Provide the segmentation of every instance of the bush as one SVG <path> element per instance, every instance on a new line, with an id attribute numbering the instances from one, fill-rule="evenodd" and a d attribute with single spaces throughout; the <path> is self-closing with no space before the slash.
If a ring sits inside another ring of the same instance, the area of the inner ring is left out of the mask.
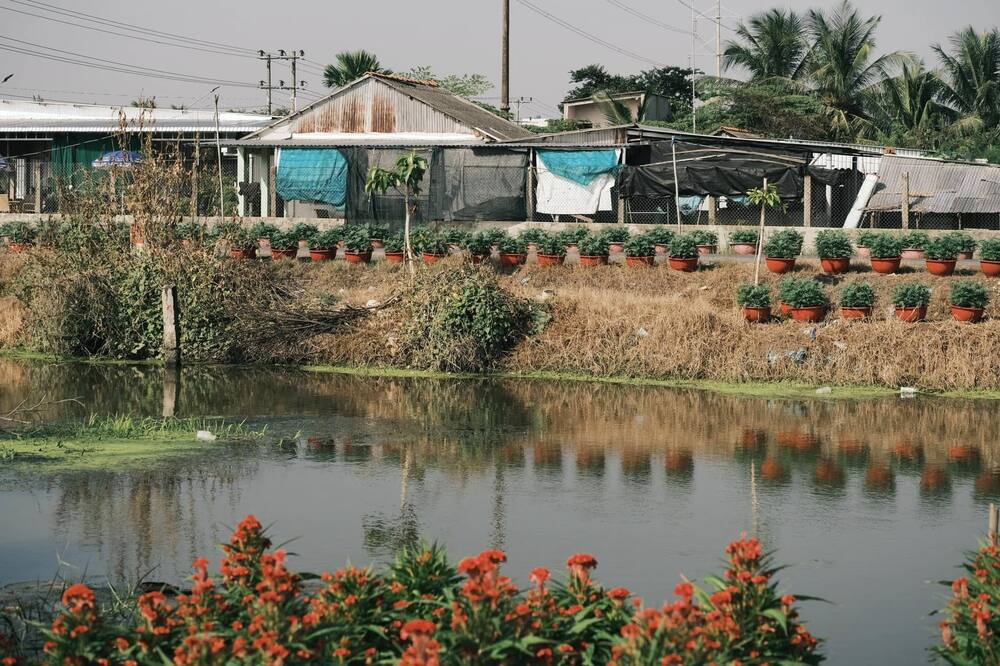
<path id="1" fill-rule="evenodd" d="M 644 235 L 632 236 L 625 244 L 623 248 L 626 256 L 635 257 L 649 257 L 654 255 L 655 251 L 652 242 Z"/>
<path id="2" fill-rule="evenodd" d="M 1000 238 L 991 238 L 981 242 L 979 247 L 981 260 L 989 261 L 993 262 L 1000 261 Z"/>
<path id="3" fill-rule="evenodd" d="M 1000 549 L 995 545 L 984 543 L 977 552 L 967 553 L 965 562 L 962 566 L 967 573 L 948 584 L 953 595 L 945 609 L 939 612 L 946 617 L 940 624 L 942 643 L 933 647 L 932 651 L 944 661 L 954 665 L 1000 664 L 1000 614 L 994 612 L 1000 602 Z"/>
<path id="4" fill-rule="evenodd" d="M 490 228 L 480 232 L 484 238 L 488 240 L 491 245 L 497 245 L 508 233 L 504 228 Z"/>
<path id="5" fill-rule="evenodd" d="M 766 308 L 770 306 L 770 287 L 766 285 L 743 284 L 739 286 L 737 293 L 737 302 L 741 307 L 750 308 Z"/>
<path id="6" fill-rule="evenodd" d="M 556 234 L 551 233 L 547 233 L 538 239 L 537 243 L 538 253 L 546 255 L 565 256 L 566 252 L 566 246 L 561 237 Z"/>
<path id="7" fill-rule="evenodd" d="M 675 235 L 673 231 L 662 225 L 656 225 L 644 233 L 651 243 L 662 245 L 668 245 Z"/>
<path id="8" fill-rule="evenodd" d="M 857 247 L 869 247 L 872 240 L 879 235 L 877 232 L 869 231 L 860 231 L 856 236 L 856 243 Z"/>
<path id="9" fill-rule="evenodd" d="M 786 280 L 783 284 L 781 293 L 782 301 L 793 308 L 801 308 L 823 306 L 829 305 L 829 300 L 821 283 L 814 279 L 804 278 Z"/>
<path id="10" fill-rule="evenodd" d="M 939 237 L 928 240 L 924 247 L 925 258 L 932 260 L 955 260 L 957 252 L 954 244 L 943 238 Z"/>
<path id="11" fill-rule="evenodd" d="M 308 246 L 310 246 L 319 233 L 318 227 L 316 225 L 307 223 L 298 223 L 293 226 L 288 233 L 292 237 L 297 241 L 306 241 Z"/>
<path id="12" fill-rule="evenodd" d="M 254 233 L 254 227 L 249 228 L 233 221 L 229 222 L 224 222 L 218 225 L 218 232 L 221 238 L 228 242 L 232 249 L 247 251 L 252 251 L 257 247 L 259 238 L 263 238 Z M 277 227 L 274 227 L 274 232 L 271 236 L 277 233 Z"/>
<path id="13" fill-rule="evenodd" d="M 346 250 L 353 253 L 366 253 L 372 250 L 371 241 L 367 227 L 350 225 L 344 228 L 343 238 Z"/>
<path id="14" fill-rule="evenodd" d="M 878 259 L 895 259 L 901 256 L 902 245 L 900 240 L 893 236 L 886 234 L 873 234 L 868 241 L 868 247 L 871 258 Z"/>
<path id="15" fill-rule="evenodd" d="M 803 242 L 803 236 L 799 233 L 790 229 L 786 229 L 773 234 L 765 243 L 763 247 L 763 252 L 766 257 L 778 259 L 792 259 L 797 257 L 801 253 Z"/>
<path id="16" fill-rule="evenodd" d="M 980 309 L 985 308 L 989 302 L 989 295 L 985 286 L 981 283 L 969 280 L 961 280 L 952 283 L 950 287 L 949 300 L 950 304 L 958 307 Z"/>
<path id="17" fill-rule="evenodd" d="M 718 236 L 716 233 L 703 229 L 697 229 L 690 232 L 695 238 L 697 244 L 704 246 L 717 246 L 718 242 Z"/>
<path id="18" fill-rule="evenodd" d="M 904 283 L 895 286 L 892 295 L 892 301 L 894 306 L 898 308 L 913 308 L 922 307 L 928 305 L 930 300 L 930 289 L 921 283 Z"/>
<path id="19" fill-rule="evenodd" d="M 280 232 L 279 228 L 273 224 L 262 222 L 258 222 L 249 228 L 249 232 L 252 236 L 254 241 L 261 239 L 266 239 L 270 241 L 274 235 Z M 219 226 L 224 226 L 228 224 L 237 224 L 234 222 L 222 222 Z"/>
<path id="20" fill-rule="evenodd" d="M 405 251 L 405 240 L 402 233 L 398 233 L 387 235 L 383 240 L 384 245 L 383 248 L 384 252 L 389 253 L 397 253 Z"/>
<path id="21" fill-rule="evenodd" d="M 908 249 L 923 250 L 931 239 L 927 233 L 916 231 L 904 235 L 900 239 L 903 249 Z"/>
<path id="22" fill-rule="evenodd" d="M 331 250 L 338 246 L 339 242 L 343 237 L 344 229 L 338 226 L 327 229 L 317 234 L 310 243 L 311 249 L 324 250 Z"/>
<path id="23" fill-rule="evenodd" d="M 465 248 L 472 256 L 486 257 L 491 255 L 494 242 L 492 238 L 485 232 L 480 232 L 475 234 L 466 242 Z"/>
<path id="24" fill-rule="evenodd" d="M 630 237 L 630 233 L 627 228 L 619 226 L 604 229 L 598 234 L 608 243 L 625 243 Z"/>
<path id="25" fill-rule="evenodd" d="M 548 233 L 544 230 L 539 228 L 529 228 L 520 232 L 518 236 L 524 243 L 536 243 Z"/>
<path id="26" fill-rule="evenodd" d="M 862 282 L 848 284 L 841 290 L 840 304 L 842 307 L 855 308 L 864 308 L 874 306 L 876 295 L 874 290 L 869 284 Z"/>
<path id="27" fill-rule="evenodd" d="M 422 253 L 440 255 L 444 255 L 448 253 L 448 246 L 444 237 L 440 234 L 430 229 L 422 228 L 415 232 L 411 233 L 411 243 L 415 252 Z"/>
<path id="28" fill-rule="evenodd" d="M 585 227 L 569 227 L 559 232 L 559 236 L 566 245 L 577 243 L 591 234 Z"/>
<path id="29" fill-rule="evenodd" d="M 511 254 L 518 255 L 526 253 L 526 241 L 519 236 L 517 237 L 507 235 L 498 243 L 500 253 L 505 254 Z"/>
<path id="30" fill-rule="evenodd" d="M 177 225 L 175 229 L 175 237 L 180 240 L 196 241 L 200 240 L 202 236 L 203 226 L 195 222 L 184 222 Z M 54 241 L 58 241 L 58 231 L 56 229 Z"/>
<path id="31" fill-rule="evenodd" d="M 674 237 L 668 247 L 668 254 L 669 258 L 684 259 L 698 258 L 699 254 L 697 244 L 697 240 L 690 234 L 681 234 Z"/>
<path id="32" fill-rule="evenodd" d="M 471 233 L 463 229 L 455 228 L 449 228 L 441 235 L 446 243 L 458 246 L 464 248 L 467 244 L 471 237 Z"/>
<path id="33" fill-rule="evenodd" d="M 730 233 L 728 241 L 730 245 L 739 244 L 748 244 L 757 245 L 759 238 L 758 232 L 754 230 L 737 230 Z"/>
<path id="34" fill-rule="evenodd" d="M 820 258 L 849 258 L 853 253 L 853 247 L 850 239 L 847 233 L 841 230 L 828 229 L 817 233 L 815 243 L 817 253 Z"/>
<path id="35" fill-rule="evenodd" d="M 4 224 L 0 229 L 0 235 L 7 237 L 11 243 L 26 245 L 32 243 L 35 238 L 35 230 L 29 223 L 22 221 L 16 221 Z"/>
<path id="36" fill-rule="evenodd" d="M 384 241 L 389 234 L 389 229 L 385 226 L 372 224 L 367 226 L 367 231 L 370 240 L 382 240 Z"/>
<path id="37" fill-rule="evenodd" d="M 278 250 L 293 250 L 298 248 L 298 237 L 292 229 L 285 231 L 280 231 L 272 235 L 270 242 L 271 247 Z"/>
<path id="38" fill-rule="evenodd" d="M 974 252 L 977 244 L 974 238 L 968 234 L 960 231 L 945 233 L 941 238 L 951 245 L 955 253 L 964 252 Z"/>
<path id="39" fill-rule="evenodd" d="M 600 236 L 587 235 L 581 238 L 577 241 L 580 256 L 607 256 L 609 253 L 608 243 L 607 239 Z"/>

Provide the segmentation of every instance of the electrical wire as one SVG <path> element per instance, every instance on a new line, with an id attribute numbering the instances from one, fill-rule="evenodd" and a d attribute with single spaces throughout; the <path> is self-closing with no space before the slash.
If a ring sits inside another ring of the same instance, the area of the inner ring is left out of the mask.
<path id="1" fill-rule="evenodd" d="M 605 0 L 610 4 L 640 19 L 669 31 L 687 35 L 692 35 L 691 31 L 665 23 L 653 17 L 638 11 L 618 0 Z"/>

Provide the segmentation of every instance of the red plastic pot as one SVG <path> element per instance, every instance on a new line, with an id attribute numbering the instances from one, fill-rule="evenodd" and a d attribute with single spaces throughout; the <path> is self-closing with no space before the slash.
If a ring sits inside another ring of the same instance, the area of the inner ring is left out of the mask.
<path id="1" fill-rule="evenodd" d="M 901 258 L 909 260 L 919 260 L 924 259 L 924 251 L 919 249 L 913 248 L 904 248 L 901 252 Z"/>
<path id="2" fill-rule="evenodd" d="M 771 313 L 769 307 L 743 307 L 742 310 L 744 317 L 748 322 L 755 323 L 766 323 L 770 318 Z"/>
<path id="3" fill-rule="evenodd" d="M 1000 277 L 1000 261 L 993 261 L 981 260 L 980 263 L 982 272 L 988 277 Z"/>
<path id="4" fill-rule="evenodd" d="M 956 321 L 975 323 L 981 321 L 985 310 L 981 308 L 969 308 L 952 305 L 950 307 L 952 316 Z"/>
<path id="5" fill-rule="evenodd" d="M 500 262 L 502 266 L 511 267 L 518 266 L 524 264 L 528 254 L 516 253 L 500 253 Z"/>
<path id="6" fill-rule="evenodd" d="M 790 316 L 792 309 L 790 305 L 783 301 L 779 302 L 779 311 L 781 315 L 786 317 Z"/>
<path id="7" fill-rule="evenodd" d="M 827 306 L 813 306 L 811 307 L 792 308 L 791 313 L 792 319 L 799 322 L 814 323 L 822 321 L 826 314 Z"/>
<path id="8" fill-rule="evenodd" d="M 765 260 L 766 265 L 769 271 L 776 274 L 783 274 L 791 271 L 794 267 L 796 262 L 795 258 L 788 259 L 780 258 L 774 258 L 766 257 Z"/>
<path id="9" fill-rule="evenodd" d="M 625 262 L 628 267 L 652 267 L 654 264 L 655 256 L 643 256 L 639 257 L 633 256 L 626 256 Z"/>
<path id="10" fill-rule="evenodd" d="M 385 252 L 384 255 L 387 262 L 392 263 L 402 263 L 404 259 L 404 253 L 400 251 L 401 252 Z"/>
<path id="11" fill-rule="evenodd" d="M 856 320 L 865 319 L 871 316 L 872 307 L 847 307 L 841 306 L 841 315 L 843 319 L 850 320 Z"/>
<path id="12" fill-rule="evenodd" d="M 922 321 L 926 318 L 927 306 L 922 306 L 918 307 L 910 308 L 895 307 L 895 313 L 896 317 L 906 322 L 910 323 Z"/>
<path id="13" fill-rule="evenodd" d="M 336 256 L 337 250 L 335 246 L 334 248 L 324 249 L 310 249 L 309 254 L 310 258 L 313 262 L 333 260 Z"/>
<path id="14" fill-rule="evenodd" d="M 685 272 L 693 272 L 697 270 L 699 258 L 681 258 L 669 257 L 668 259 L 669 267 L 674 270 Z"/>
<path id="15" fill-rule="evenodd" d="M 598 255 L 596 256 L 580 256 L 580 264 L 583 266 L 595 266 L 606 265 L 608 262 L 608 257 L 605 255 Z"/>
<path id="16" fill-rule="evenodd" d="M 937 276 L 948 276 L 953 274 L 956 266 L 956 260 L 939 260 L 927 259 L 925 263 L 928 271 L 930 273 Z"/>
<path id="17" fill-rule="evenodd" d="M 700 255 L 704 256 L 707 255 L 714 254 L 717 249 L 717 245 L 698 245 L 697 247 Z"/>
<path id="18" fill-rule="evenodd" d="M 251 259 L 255 257 L 255 249 L 244 249 L 230 248 L 230 254 L 233 258 L 242 259 Z"/>
<path id="19" fill-rule="evenodd" d="M 542 254 L 540 253 L 536 255 L 537 261 L 539 266 L 545 267 L 558 266 L 563 264 L 566 256 L 558 254 Z"/>
<path id="20" fill-rule="evenodd" d="M 434 264 L 445 258 L 448 255 L 444 254 L 422 252 L 422 259 L 425 264 Z"/>
<path id="21" fill-rule="evenodd" d="M 825 273 L 833 275 L 847 272 L 850 267 L 850 257 L 832 257 L 822 258 L 820 260 L 822 269 Z"/>
<path id="22" fill-rule="evenodd" d="M 9 246 L 10 251 L 14 253 L 20 253 L 24 252 L 28 250 L 31 244 L 23 243 L 10 243 Z"/>
<path id="23" fill-rule="evenodd" d="M 736 255 L 751 255 L 755 254 L 757 249 L 755 244 L 747 243 L 736 243 L 729 246 Z"/>
<path id="24" fill-rule="evenodd" d="M 293 249 L 278 249 L 271 247 L 271 253 L 272 259 L 276 260 L 288 258 L 292 259 L 296 258 L 297 254 L 297 250 Z"/>
<path id="25" fill-rule="evenodd" d="M 372 253 L 371 251 L 362 252 L 347 250 L 345 253 L 345 260 L 349 263 L 356 264 L 361 263 L 366 264 L 371 261 Z"/>
<path id="26" fill-rule="evenodd" d="M 871 260 L 871 266 L 874 271 L 881 274 L 891 274 L 897 272 L 901 263 L 901 257 L 891 258 L 872 258 Z"/>

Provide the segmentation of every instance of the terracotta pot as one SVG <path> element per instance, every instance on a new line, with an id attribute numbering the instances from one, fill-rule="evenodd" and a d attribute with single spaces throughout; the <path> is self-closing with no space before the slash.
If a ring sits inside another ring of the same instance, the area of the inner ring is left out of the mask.
<path id="1" fill-rule="evenodd" d="M 827 306 L 812 306 L 810 307 L 792 308 L 791 313 L 792 319 L 795 321 L 810 323 L 815 323 L 821 321 L 826 316 Z"/>
<path id="2" fill-rule="evenodd" d="M 744 317 L 748 322 L 755 323 L 766 323 L 771 317 L 770 307 L 743 307 L 742 310 Z"/>
<path id="3" fill-rule="evenodd" d="M 580 265 L 585 266 L 595 266 L 606 265 L 608 262 L 608 257 L 604 255 L 599 255 L 597 256 L 580 256 Z"/>
<path id="4" fill-rule="evenodd" d="M 791 315 L 792 309 L 790 305 L 783 301 L 779 302 L 779 311 L 781 315 L 787 317 Z"/>
<path id="5" fill-rule="evenodd" d="M 868 247 L 862 246 L 857 246 L 857 252 L 858 256 L 867 258 L 870 257 L 870 251 Z"/>
<path id="6" fill-rule="evenodd" d="M 545 267 L 558 266 L 563 264 L 566 256 L 557 254 L 542 254 L 540 253 L 536 255 L 538 265 Z"/>
<path id="7" fill-rule="evenodd" d="M 296 258 L 297 254 L 297 250 L 293 249 L 278 249 L 271 247 L 271 253 L 272 259 L 276 260 L 288 258 L 292 259 Z"/>
<path id="8" fill-rule="evenodd" d="M 334 248 L 324 249 L 310 249 L 309 254 L 310 258 L 313 262 L 333 260 L 336 256 L 337 250 L 335 246 Z"/>
<path id="9" fill-rule="evenodd" d="M 796 259 L 773 258 L 767 257 L 765 261 L 767 267 L 770 272 L 778 274 L 783 274 L 789 272 L 795 267 Z"/>
<path id="10" fill-rule="evenodd" d="M 971 260 L 973 257 L 973 251 L 961 251 L 957 253 L 956 258 L 958 260 Z"/>
<path id="11" fill-rule="evenodd" d="M 684 272 L 693 272 L 697 270 L 698 266 L 698 258 L 681 258 L 669 257 L 668 262 L 671 269 Z"/>
<path id="12" fill-rule="evenodd" d="M 372 238 L 371 243 L 373 249 L 382 249 L 384 246 L 384 242 L 382 239 Z"/>
<path id="13" fill-rule="evenodd" d="M 699 245 L 697 246 L 699 254 L 703 256 L 708 255 L 714 254 L 717 249 L 717 245 Z"/>
<path id="14" fill-rule="evenodd" d="M 984 309 L 980 308 L 967 308 L 954 305 L 950 305 L 951 312 L 954 319 L 958 321 L 974 323 L 979 322 L 983 317 Z"/>
<path id="15" fill-rule="evenodd" d="M 736 255 L 752 255 L 756 253 L 757 249 L 755 244 L 749 243 L 736 243 L 729 246 Z"/>
<path id="16" fill-rule="evenodd" d="M 356 264 L 361 263 L 366 264 L 371 261 L 372 253 L 371 251 L 362 252 L 347 250 L 344 255 L 345 259 L 348 263 Z"/>
<path id="17" fill-rule="evenodd" d="M 626 256 L 625 262 L 628 267 L 652 267 L 654 264 L 655 256 L 644 256 L 640 257 L 632 256 Z"/>
<path id="18" fill-rule="evenodd" d="M 937 260 L 927 259 L 925 263 L 928 271 L 930 274 L 938 276 L 948 276 L 953 274 L 956 266 L 956 260 Z"/>
<path id="19" fill-rule="evenodd" d="M 423 252 L 422 255 L 422 259 L 425 264 L 434 264 L 445 258 L 448 255 L 435 253 Z"/>
<path id="20" fill-rule="evenodd" d="M 659 244 L 654 244 L 654 250 L 655 254 L 661 256 L 665 256 L 668 251 L 668 247 L 666 244 L 662 244 L 658 243 Z"/>
<path id="21" fill-rule="evenodd" d="M 26 251 L 30 248 L 30 244 L 24 243 L 10 243 L 9 248 L 11 252 L 16 253 L 21 253 Z"/>
<path id="22" fill-rule="evenodd" d="M 402 263 L 404 259 L 404 252 L 401 251 L 397 252 L 385 252 L 384 255 L 387 262 L 392 263 Z"/>
<path id="23" fill-rule="evenodd" d="M 872 269 L 876 272 L 882 274 L 891 274 L 897 272 L 901 263 L 901 258 L 873 258 L 870 260 Z"/>
<path id="24" fill-rule="evenodd" d="M 619 253 L 623 252 L 623 243 L 610 242 L 608 246 L 609 253 Z"/>
<path id="25" fill-rule="evenodd" d="M 500 262 L 502 266 L 512 267 L 521 265 L 525 263 L 527 256 L 526 254 L 518 253 L 500 253 Z"/>
<path id="26" fill-rule="evenodd" d="M 907 308 L 895 307 L 895 313 L 896 317 L 906 322 L 910 323 L 922 321 L 926 318 L 927 306 L 919 306 L 921 307 Z"/>
<path id="27" fill-rule="evenodd" d="M 909 260 L 919 260 L 924 259 L 924 251 L 919 249 L 913 248 L 904 248 L 901 252 L 901 258 Z"/>
<path id="28" fill-rule="evenodd" d="M 1000 261 L 993 261 L 981 260 L 980 263 L 982 272 L 988 277 L 1000 277 Z"/>
<path id="29" fill-rule="evenodd" d="M 255 250 L 251 249 L 244 249 L 230 248 L 230 254 L 233 258 L 242 259 L 251 259 L 255 257 Z"/>
<path id="30" fill-rule="evenodd" d="M 850 269 L 850 257 L 831 257 L 823 258 L 822 256 L 820 260 L 822 269 L 825 273 L 833 275 L 845 273 Z"/>
<path id="31" fill-rule="evenodd" d="M 852 320 L 859 320 L 869 318 L 871 314 L 872 307 L 849 307 L 841 306 L 841 315 L 843 319 Z"/>

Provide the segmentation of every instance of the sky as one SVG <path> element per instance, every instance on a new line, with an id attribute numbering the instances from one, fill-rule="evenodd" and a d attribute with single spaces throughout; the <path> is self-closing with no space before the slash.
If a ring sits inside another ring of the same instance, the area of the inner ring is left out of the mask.
<path id="1" fill-rule="evenodd" d="M 14 76 L 0 87 L 0 97 L 40 95 L 46 99 L 105 104 L 124 104 L 139 96 L 155 97 L 159 105 L 211 106 L 211 90 L 219 80 L 222 108 L 262 108 L 265 94 L 255 86 L 265 75 L 264 63 L 254 58 L 254 51 L 304 50 L 307 58 L 297 78 L 307 81 L 306 102 L 324 93 L 320 69 L 340 51 L 364 48 L 377 54 L 384 66 L 400 72 L 426 64 L 438 74 L 480 73 L 499 83 L 501 0 L 383 0 L 379 3 L 336 0 L 287 0 L 281 3 L 259 0 L 171 0 L 162 3 L 149 0 L 0 0 L 0 78 Z M 613 72 L 632 73 L 658 65 L 688 66 L 692 52 L 691 9 L 688 0 L 511 0 L 511 97 L 532 98 L 521 106 L 521 116 L 554 117 L 569 87 L 569 70 L 600 62 Z M 857 5 L 866 15 L 880 13 L 883 18 L 878 34 L 878 51 L 909 50 L 935 65 L 931 44 L 946 41 L 951 34 L 969 24 L 981 29 L 1000 25 L 998 0 L 857 0 Z M 715 70 L 715 20 L 697 17 L 696 67 L 713 74 Z M 724 42 L 739 20 L 778 4 L 756 0 L 726 0 L 722 5 Z M 695 0 L 694 7 L 707 17 L 715 17 L 715 0 Z M 78 63 L 157 73 L 169 78 L 98 69 Z M 103 21 L 112 20 L 171 35 L 142 33 Z M 274 64 L 274 79 L 292 80 L 286 64 Z M 830 2 L 783 4 L 800 10 L 833 6 Z M 532 6 L 590 36 L 583 36 L 533 10 Z M 485 92 L 483 100 L 498 105 L 499 91 Z M 275 105 L 287 103 L 287 93 L 275 93 Z M 63 59 L 55 62 L 22 51 Z"/>

